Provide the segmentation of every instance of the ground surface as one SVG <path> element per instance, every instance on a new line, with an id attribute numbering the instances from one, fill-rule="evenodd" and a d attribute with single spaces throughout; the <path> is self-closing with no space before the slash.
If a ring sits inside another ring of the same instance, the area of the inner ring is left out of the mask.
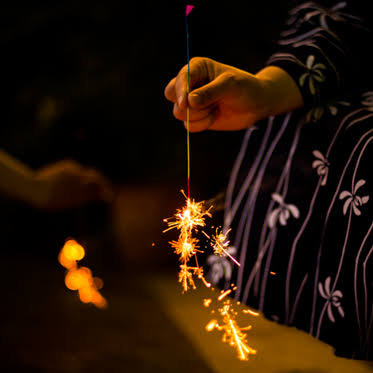
<path id="1" fill-rule="evenodd" d="M 260 317 L 247 320 L 255 326 L 249 335 L 250 344 L 258 350 L 258 354 L 245 363 L 237 360 L 235 350 L 221 342 L 218 332 L 206 333 L 203 328 L 212 315 L 201 305 L 203 297 L 212 295 L 201 287 L 192 294 L 181 295 L 175 276 L 143 275 L 121 271 L 109 271 L 99 274 L 106 280 L 103 292 L 109 303 L 108 310 L 98 310 L 92 306 L 80 303 L 75 294 L 64 287 L 64 271 L 57 263 L 37 261 L 24 253 L 21 258 L 2 258 L 1 281 L 2 288 L 0 316 L 1 322 L 0 334 L 1 342 L 0 360 L 2 373 L 13 372 L 44 373 L 147 372 L 177 372 L 210 373 L 250 371 L 257 373 L 342 373 L 346 372 L 363 373 L 371 372 L 371 368 L 360 363 L 334 358 L 329 347 L 293 329 L 281 327 Z"/>

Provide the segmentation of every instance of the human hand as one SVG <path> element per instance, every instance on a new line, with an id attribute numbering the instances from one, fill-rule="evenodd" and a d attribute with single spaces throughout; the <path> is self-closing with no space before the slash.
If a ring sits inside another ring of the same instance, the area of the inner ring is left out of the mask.
<path id="1" fill-rule="evenodd" d="M 266 108 L 263 83 L 253 75 L 241 70 L 215 61 L 210 59 L 197 57 L 190 60 L 190 92 L 187 96 L 187 82 L 188 76 L 187 65 L 183 67 L 175 78 L 170 81 L 165 90 L 165 95 L 167 99 L 174 103 L 174 116 L 186 123 L 186 117 L 187 99 L 190 109 L 190 132 L 199 132 L 207 129 L 216 130 L 237 130 L 246 128 L 265 116 Z"/>
<path id="2" fill-rule="evenodd" d="M 190 60 L 190 92 L 188 96 L 187 91 L 188 72 L 187 65 L 183 67 L 175 78 L 170 81 L 165 90 L 165 95 L 168 100 L 174 103 L 174 116 L 183 121 L 186 127 L 186 111 L 188 104 L 190 111 L 190 132 L 199 132 L 207 129 L 214 130 L 238 130 L 246 128 L 266 117 L 295 109 L 303 104 L 301 95 L 296 85 L 290 76 L 280 68 L 273 66 L 268 66 L 255 75 L 225 64 L 206 58 L 197 57 Z"/>
<path id="3" fill-rule="evenodd" d="M 113 197 L 113 191 L 110 182 L 98 171 L 92 168 L 84 166 L 74 161 L 68 160 L 63 160 L 44 167 L 36 171 L 33 176 L 33 193 L 31 193 L 31 202 L 35 207 L 50 210 L 56 210 L 67 209 L 77 207 L 93 201 L 101 200 L 102 201 L 111 201 Z"/>

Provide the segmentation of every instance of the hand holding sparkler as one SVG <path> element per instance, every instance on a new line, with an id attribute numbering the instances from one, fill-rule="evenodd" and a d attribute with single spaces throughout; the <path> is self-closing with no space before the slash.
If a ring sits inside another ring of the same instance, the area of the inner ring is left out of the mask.
<path id="1" fill-rule="evenodd" d="M 191 85 L 202 83 L 197 79 L 202 79 L 203 73 L 208 74 L 207 61 L 211 62 L 210 67 L 213 67 L 213 63 L 218 64 L 214 61 L 205 59 L 194 59 L 192 74 L 190 69 L 189 48 L 188 15 L 194 6 L 188 5 L 186 11 L 187 57 L 187 65 L 179 74 L 177 78 L 172 80 L 166 89 L 166 97 L 175 103 L 174 110 L 175 116 L 185 121 L 187 132 L 187 174 L 188 196 L 184 195 L 186 199 L 186 206 L 178 210 L 173 218 L 163 220 L 169 225 L 165 232 L 175 228 L 179 231 L 179 238 L 169 243 L 179 257 L 180 263 L 179 280 L 185 292 L 190 288 L 195 289 L 194 275 L 208 287 L 212 286 L 205 280 L 203 268 L 198 264 L 197 253 L 204 252 L 199 249 L 198 240 L 193 235 L 199 228 L 205 227 L 205 217 L 211 217 L 210 208 L 204 209 L 204 202 L 196 202 L 190 198 L 190 164 L 189 137 L 190 125 L 194 124 L 192 130 L 196 131 L 205 129 L 211 126 L 212 129 L 224 129 L 219 127 L 219 121 L 224 124 L 224 120 L 229 120 L 229 115 L 224 119 L 216 117 L 217 111 L 215 107 L 209 109 L 209 105 L 214 105 L 214 99 L 223 98 L 220 91 L 230 94 L 231 82 L 227 74 L 222 73 L 217 75 L 216 80 L 207 85 L 207 89 L 201 88 L 196 90 L 197 94 L 194 98 L 188 97 Z M 222 318 L 220 325 L 217 320 L 212 320 L 205 328 L 209 331 L 216 329 L 223 332 L 222 340 L 237 348 L 239 360 L 247 360 L 249 355 L 257 352 L 246 344 L 247 335 L 243 332 L 252 327 L 240 328 L 235 321 L 237 313 L 233 308 L 229 299 L 217 310 Z M 229 230 L 223 233 L 216 229 L 216 233 L 212 238 L 203 231 L 201 232 L 209 239 L 215 255 L 228 256 L 236 265 L 240 265 L 238 261 L 230 255 L 227 249 L 229 245 L 228 236 Z M 232 288 L 222 292 L 216 301 L 221 301 L 236 289 L 232 284 Z M 239 104 L 234 107 L 238 116 L 244 111 Z M 204 299 L 204 307 L 209 307 L 212 299 Z M 189 262 L 194 258 L 195 265 L 191 266 Z M 224 104 L 229 104 L 230 96 Z M 235 69 L 242 74 L 248 74 Z M 237 94 L 243 94 L 238 89 Z M 226 65 L 219 64 L 222 68 Z M 234 69 L 227 66 L 226 69 Z M 218 123 L 215 128 L 214 122 Z M 206 63 L 203 68 L 202 63 Z M 231 109 L 227 110 L 232 113 Z"/>
<path id="2" fill-rule="evenodd" d="M 184 66 L 175 78 L 170 81 L 165 90 L 165 95 L 168 100 L 174 103 L 174 116 L 185 123 L 187 118 L 186 109 L 190 107 L 190 132 L 197 132 L 207 130 L 238 130 L 246 128 L 271 115 L 275 115 L 293 110 L 303 105 L 303 99 L 296 84 L 286 71 L 274 66 L 269 66 L 254 75 L 234 67 L 220 63 L 208 58 L 197 57 L 190 60 L 189 68 L 190 82 L 190 93 L 188 94 L 187 86 L 188 78 L 188 66 Z"/>

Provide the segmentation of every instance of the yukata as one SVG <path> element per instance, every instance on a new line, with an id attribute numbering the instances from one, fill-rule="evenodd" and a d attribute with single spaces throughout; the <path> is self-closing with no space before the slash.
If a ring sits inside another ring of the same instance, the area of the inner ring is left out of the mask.
<path id="1" fill-rule="evenodd" d="M 229 230 L 230 246 L 227 251 L 240 262 L 240 268 L 227 257 L 209 256 L 210 279 L 224 288 L 236 283 L 235 299 L 262 311 L 268 318 L 303 330 L 333 346 L 337 355 L 358 359 L 372 359 L 373 289 L 372 265 L 373 261 L 373 157 L 373 60 L 365 55 L 373 45 L 365 10 L 358 7 L 359 1 L 339 2 L 303 2 L 291 10 L 286 30 L 282 33 L 277 52 L 269 58 L 268 64 L 280 67 L 292 77 L 300 89 L 305 105 L 301 110 L 269 118 L 246 130 L 227 188 L 224 218 L 224 232 Z"/>

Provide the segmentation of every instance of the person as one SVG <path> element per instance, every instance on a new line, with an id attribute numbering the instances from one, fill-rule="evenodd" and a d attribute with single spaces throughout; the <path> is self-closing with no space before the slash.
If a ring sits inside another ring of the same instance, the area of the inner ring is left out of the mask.
<path id="1" fill-rule="evenodd" d="M 111 184 L 101 172 L 90 167 L 84 166 L 73 160 L 62 160 L 52 164 L 43 167 L 37 170 L 33 170 L 9 154 L 0 149 L 0 193 L 38 209 L 54 211 L 70 209 L 95 201 L 111 201 L 113 193 Z"/>
<path id="2" fill-rule="evenodd" d="M 186 123 L 186 108 L 190 107 L 190 132 L 209 130 L 224 131 L 245 130 L 241 146 L 226 192 L 224 220 L 224 232 L 231 228 L 229 253 L 238 257 L 240 268 L 226 258 L 207 258 L 210 268 L 210 278 L 224 287 L 236 283 L 235 298 L 262 311 L 270 319 L 302 329 L 333 346 L 337 355 L 357 359 L 373 359 L 371 339 L 373 321 L 372 272 L 372 174 L 370 162 L 373 142 L 373 78 L 368 48 L 371 42 L 369 15 L 363 1 L 299 2 L 290 12 L 287 26 L 278 44 L 278 50 L 270 57 L 266 66 L 255 74 L 203 57 L 192 58 L 190 62 L 190 94 L 187 90 L 188 70 L 185 65 L 165 89 L 165 97 L 174 104 L 174 117 Z"/>

